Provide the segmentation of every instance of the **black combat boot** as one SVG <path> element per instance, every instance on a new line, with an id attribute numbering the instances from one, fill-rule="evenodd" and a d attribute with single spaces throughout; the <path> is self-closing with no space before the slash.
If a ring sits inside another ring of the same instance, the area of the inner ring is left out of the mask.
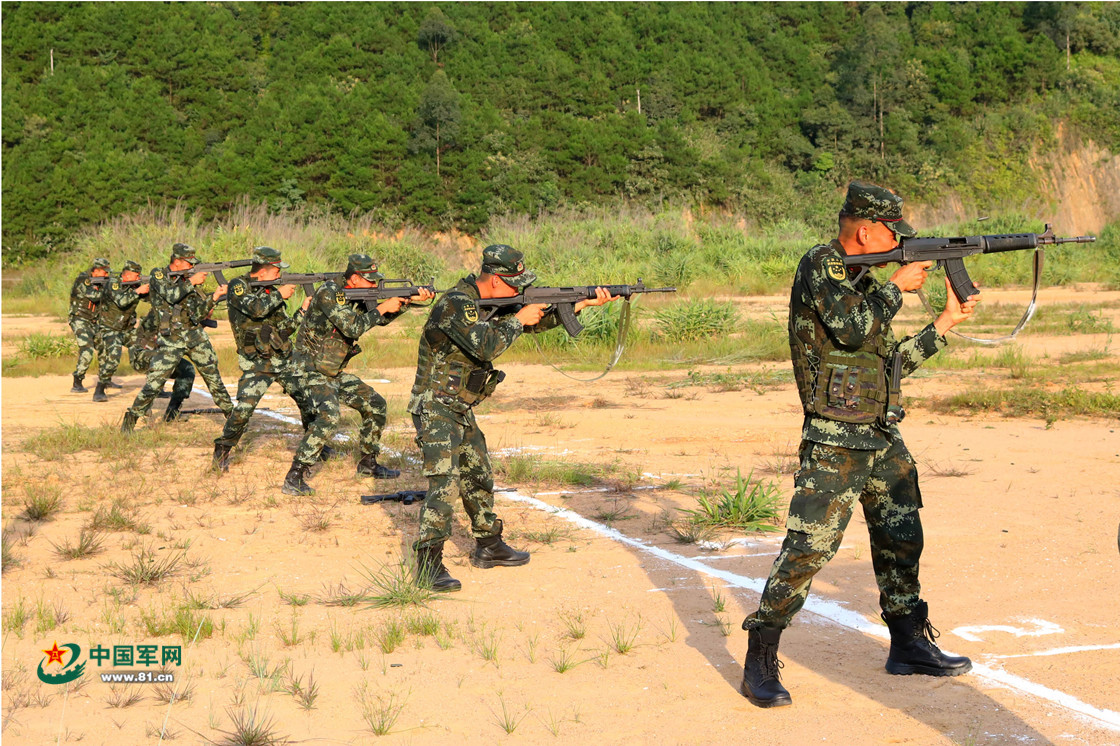
<path id="1" fill-rule="evenodd" d="M 98 381 L 92 399 L 95 402 L 105 402 L 109 400 L 105 393 L 105 388 L 106 384 Z"/>
<path id="2" fill-rule="evenodd" d="M 74 373 L 73 378 L 73 385 L 70 393 L 85 393 L 89 390 L 83 385 L 84 376 L 80 376 Z"/>
<path id="3" fill-rule="evenodd" d="M 337 451 L 328 445 L 324 445 L 320 453 L 318 460 L 324 463 L 329 461 L 337 455 Z M 304 427 L 305 431 L 308 428 Z"/>
<path id="4" fill-rule="evenodd" d="M 138 416 L 134 413 L 130 411 L 126 411 L 123 418 L 121 426 L 121 433 L 132 433 L 138 420 Z"/>
<path id="5" fill-rule="evenodd" d="M 443 543 L 433 546 L 417 550 L 417 559 L 418 577 L 421 584 L 430 584 L 431 589 L 437 592 L 453 592 L 461 590 L 461 583 L 450 575 L 442 560 Z"/>
<path id="6" fill-rule="evenodd" d="M 121 389 L 122 385 L 115 382 L 111 380 L 104 382 L 104 385 L 106 388 Z"/>
<path id="7" fill-rule="evenodd" d="M 490 537 L 477 539 L 476 549 L 470 555 L 471 564 L 476 567 L 485 569 L 497 566 L 519 566 L 527 564 L 530 560 L 530 553 L 515 550 L 502 540 L 503 523 L 499 520 L 497 524 L 497 533 Z"/>
<path id="8" fill-rule="evenodd" d="M 753 704 L 762 708 L 766 708 L 791 705 L 792 701 L 789 693 L 780 682 L 780 669 L 784 666 L 777 656 L 779 642 L 782 632 L 782 628 L 760 627 L 748 630 L 748 649 L 744 665 L 744 673 L 740 688 L 741 693 Z"/>
<path id="9" fill-rule="evenodd" d="M 182 397 L 172 395 L 164 414 L 164 422 L 171 422 L 179 419 L 182 405 L 185 399 Z"/>
<path id="10" fill-rule="evenodd" d="M 221 473 L 229 471 L 229 463 L 232 447 L 227 445 L 215 444 L 211 467 L 212 471 Z"/>
<path id="11" fill-rule="evenodd" d="M 306 478 L 310 469 L 310 467 L 293 460 L 292 464 L 286 476 L 282 489 L 283 494 L 296 495 L 309 495 L 314 493 L 314 489 L 306 482 Z"/>
<path id="12" fill-rule="evenodd" d="M 920 601 L 909 615 L 892 618 L 882 615 L 891 633 L 891 644 L 886 669 L 888 673 L 897 675 L 920 674 L 935 676 L 958 676 L 971 670 L 971 660 L 966 657 L 949 656 L 942 652 L 935 643 L 939 633 L 928 620 L 928 606 L 925 601 Z"/>
<path id="13" fill-rule="evenodd" d="M 365 454 L 357 464 L 357 476 L 373 477 L 377 479 L 390 479 L 399 477 L 401 471 L 394 469 L 388 468 L 377 463 L 376 455 L 372 454 Z"/>

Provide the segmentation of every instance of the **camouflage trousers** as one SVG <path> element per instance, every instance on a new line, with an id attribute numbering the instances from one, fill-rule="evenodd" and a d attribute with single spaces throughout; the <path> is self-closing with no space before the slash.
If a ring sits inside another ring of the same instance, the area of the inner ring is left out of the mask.
<path id="1" fill-rule="evenodd" d="M 356 375 L 343 372 L 334 377 L 328 377 L 314 370 L 309 370 L 301 366 L 293 366 L 294 386 L 302 391 L 310 405 L 307 413 L 314 417 L 307 425 L 304 435 L 298 445 L 295 460 L 307 467 L 316 463 L 323 448 L 334 434 L 340 419 L 340 404 L 344 404 L 360 413 L 361 419 L 359 441 L 362 454 L 376 456 L 380 449 L 380 439 L 387 417 L 386 400 Z"/>
<path id="2" fill-rule="evenodd" d="M 146 417 L 154 401 L 162 390 L 167 379 L 174 373 L 178 375 L 181 363 L 189 361 L 202 376 L 216 405 L 228 414 L 233 408 L 233 404 L 224 386 L 218 366 L 218 359 L 208 338 L 203 337 L 202 342 L 195 345 L 187 345 L 181 342 L 173 342 L 161 340 L 152 358 L 145 383 L 128 411 L 140 418 Z M 175 392 L 179 391 L 177 378 Z"/>
<path id="3" fill-rule="evenodd" d="M 95 352 L 99 348 L 98 322 L 74 317 L 70 319 L 69 324 L 75 336 L 78 350 L 78 356 L 76 365 L 73 375 L 80 378 L 84 377 L 90 366 Z"/>
<path id="4" fill-rule="evenodd" d="M 427 494 L 419 515 L 419 537 L 413 547 L 418 550 L 442 544 L 451 536 L 454 492 L 458 484 L 460 498 L 472 524 L 474 538 L 486 538 L 500 532 L 500 521 L 494 511 L 492 468 L 484 435 L 478 426 L 472 409 L 461 415 L 437 402 L 424 402 L 419 414 L 413 413 L 413 422 L 417 432 L 416 440 L 422 452 L 424 476 L 428 477 Z"/>
<path id="5" fill-rule="evenodd" d="M 99 381 L 103 383 L 109 382 L 119 367 L 122 353 L 122 348 L 127 345 L 134 334 L 133 330 L 120 331 L 101 326 L 98 331 L 99 340 L 98 349 L 98 373 Z"/>
<path id="6" fill-rule="evenodd" d="M 232 412 L 227 419 L 221 436 L 215 440 L 215 444 L 235 447 L 247 429 L 250 419 L 260 400 L 273 382 L 279 383 L 282 388 L 296 403 L 299 409 L 304 430 L 307 430 L 315 416 L 310 400 L 306 397 L 298 379 L 290 370 L 286 360 L 276 361 L 264 366 L 257 365 L 245 358 L 240 358 L 242 373 L 238 383 L 237 402 Z"/>
<path id="7" fill-rule="evenodd" d="M 872 563 L 880 593 L 880 606 L 888 617 L 908 614 L 920 600 L 919 561 L 924 544 L 919 512 L 922 505 L 915 464 L 901 439 L 893 439 L 888 448 L 876 451 L 857 450 L 807 441 L 801 442 L 800 465 L 786 523 L 787 535 L 764 588 L 758 611 L 743 622 L 744 630 L 763 626 L 785 628 L 805 603 L 813 577 L 837 552 L 857 501 L 861 502 L 870 537 Z"/>

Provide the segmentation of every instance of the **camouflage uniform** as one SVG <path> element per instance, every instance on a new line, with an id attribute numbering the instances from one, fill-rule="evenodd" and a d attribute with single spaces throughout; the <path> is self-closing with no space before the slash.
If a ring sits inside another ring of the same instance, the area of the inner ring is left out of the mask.
<path id="1" fill-rule="evenodd" d="M 136 335 L 137 305 L 146 297 L 139 294 L 135 286 L 122 285 L 120 279 L 115 279 L 110 283 L 106 284 L 103 289 L 98 331 L 100 341 L 99 352 L 99 381 L 105 384 L 109 383 L 120 364 L 122 347 L 132 344 Z M 139 273 L 141 267 L 133 262 L 126 262 L 123 271 L 133 271 Z"/>
<path id="2" fill-rule="evenodd" d="M 149 297 L 159 321 L 159 334 L 157 347 L 151 361 L 146 382 L 126 414 L 134 418 L 146 416 L 168 377 L 176 370 L 184 358 L 189 359 L 201 374 L 216 405 L 228 414 L 234 407 L 222 381 L 217 356 L 201 323 L 208 318 L 216 304 L 212 296 L 205 293 L 190 283 L 187 275 L 173 276 L 169 268 L 155 268 L 150 272 Z M 183 244 L 175 244 L 171 258 L 182 258 L 197 264 L 193 249 Z"/>
<path id="3" fill-rule="evenodd" d="M 314 416 L 312 407 L 291 368 L 290 361 L 292 346 L 291 339 L 303 314 L 301 310 L 289 318 L 285 300 L 275 286 L 252 287 L 250 275 L 230 280 L 227 297 L 229 319 L 237 345 L 239 366 L 242 372 L 238 385 L 237 404 L 227 419 L 221 436 L 214 441 L 216 445 L 232 448 L 239 442 L 259 401 L 275 380 L 299 407 L 305 430 Z M 259 247 L 253 252 L 254 268 L 272 263 L 284 269 L 290 265 L 280 262 L 280 252 L 268 247 Z"/>
<path id="4" fill-rule="evenodd" d="M 492 361 L 502 354 L 524 331 L 537 332 L 553 328 L 561 322 L 554 310 L 528 329 L 512 314 L 480 322 L 476 276 L 470 274 L 435 302 L 421 335 L 417 371 L 409 406 L 423 458 L 423 473 L 430 481 L 420 516 L 420 535 L 413 548 L 424 550 L 441 546 L 451 534 L 454 491 L 457 485 L 476 540 L 501 534 L 501 522 L 494 512 L 492 469 L 484 436 L 475 419 L 473 407 L 491 394 L 505 375 L 493 369 Z M 520 253 L 500 244 L 484 251 L 484 271 L 501 276 L 511 286 L 523 288 L 536 278 L 522 266 Z M 486 261 L 510 260 L 517 274 L 501 273 Z"/>
<path id="5" fill-rule="evenodd" d="M 401 313 L 382 315 L 374 308 L 366 310 L 359 301 L 347 301 L 340 283 L 327 279 L 317 290 L 299 328 L 293 354 L 292 372 L 298 387 L 303 389 L 315 416 L 299 443 L 293 466 L 309 467 L 315 463 L 337 427 L 340 416 L 340 402 L 356 410 L 362 415 L 359 439 L 363 460 L 376 457 L 380 448 L 380 439 L 387 415 L 386 402 L 375 390 L 353 374 L 343 372 L 346 363 L 361 351 L 356 340 L 372 327 L 387 325 Z M 346 275 L 357 266 L 373 268 L 372 260 L 364 255 L 352 255 Z M 368 277 L 380 279 L 374 270 L 362 270 Z"/>
<path id="6" fill-rule="evenodd" d="M 73 283 L 70 294 L 69 323 L 77 341 L 78 357 L 73 375 L 76 389 L 88 370 L 98 346 L 98 318 L 100 314 L 103 285 L 94 283 L 92 269 L 109 269 L 109 261 L 99 258 L 94 261 L 90 270 L 79 274 Z"/>
<path id="7" fill-rule="evenodd" d="M 918 511 L 922 504 L 914 461 L 903 442 L 896 423 L 901 417 L 898 391 L 890 382 L 896 365 L 905 377 L 947 344 L 931 323 L 914 336 L 896 341 L 889 324 L 902 305 L 901 290 L 891 282 L 882 284 L 867 274 L 854 286 L 843 263 L 844 251 L 837 240 L 811 248 L 798 265 L 790 299 L 789 335 L 794 372 L 805 415 L 798 473 L 786 523 L 787 536 L 772 569 L 757 611 L 743 622 L 744 629 L 785 628 L 806 601 L 813 575 L 835 555 L 857 500 L 861 502 L 870 535 L 872 560 L 884 613 L 891 618 L 909 613 L 919 602 L 918 566 L 924 540 Z M 871 204 L 855 184 L 842 214 L 881 220 L 902 236 L 915 234 L 901 218 L 901 199 L 893 209 L 871 200 Z"/>
<path id="8" fill-rule="evenodd" d="M 134 335 L 134 339 L 129 348 L 129 363 L 137 372 L 145 373 L 150 369 L 150 365 L 158 344 L 159 314 L 153 307 L 140 321 Z M 175 368 L 171 376 L 174 382 L 171 395 L 174 400 L 183 401 L 190 397 L 195 377 L 195 370 L 189 359 L 184 357 Z"/>

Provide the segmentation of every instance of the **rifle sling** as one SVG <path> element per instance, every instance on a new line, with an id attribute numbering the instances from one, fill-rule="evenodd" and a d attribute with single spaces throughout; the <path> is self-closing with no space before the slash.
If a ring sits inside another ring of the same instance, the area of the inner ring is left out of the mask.
<path id="1" fill-rule="evenodd" d="M 624 299 L 624 303 L 620 311 L 619 325 L 615 348 L 610 359 L 602 373 L 591 378 L 578 378 L 567 373 L 550 361 L 547 363 L 556 371 L 569 379 L 581 382 L 594 382 L 604 377 L 615 366 L 622 356 L 627 338 L 630 320 L 631 301 L 633 296 Z M 545 356 L 538 341 L 534 336 L 534 343 L 540 355 Z"/>

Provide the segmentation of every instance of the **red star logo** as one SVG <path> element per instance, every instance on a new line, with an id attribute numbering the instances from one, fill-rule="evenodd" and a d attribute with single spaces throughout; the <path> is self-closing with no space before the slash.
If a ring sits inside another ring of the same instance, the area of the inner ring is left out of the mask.
<path id="1" fill-rule="evenodd" d="M 42 650 L 48 657 L 47 665 L 56 661 L 57 661 L 61 667 L 63 664 L 63 656 L 68 650 L 60 649 L 55 641 L 51 650 Z"/>

